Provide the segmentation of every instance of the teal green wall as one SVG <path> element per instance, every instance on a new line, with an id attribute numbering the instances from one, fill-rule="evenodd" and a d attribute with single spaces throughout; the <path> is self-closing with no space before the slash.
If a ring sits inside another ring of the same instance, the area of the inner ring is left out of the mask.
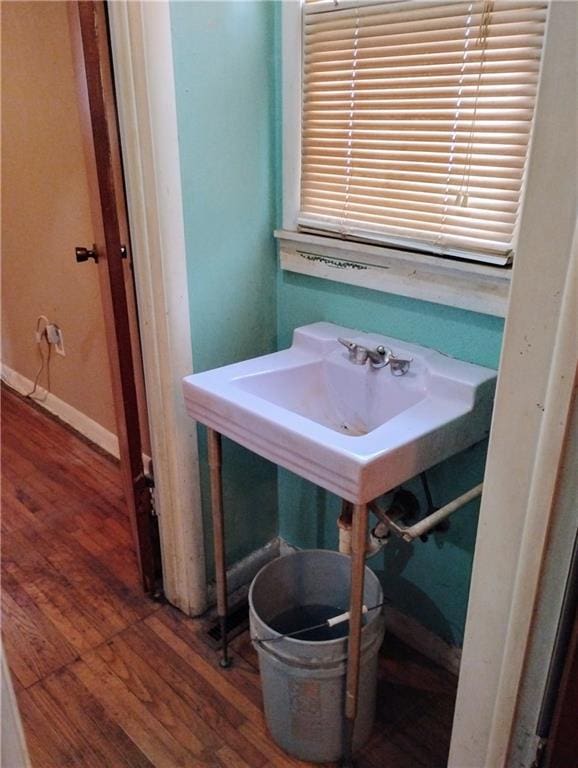
<path id="1" fill-rule="evenodd" d="M 188 282 L 194 367 L 199 371 L 273 351 L 276 345 L 276 320 L 275 251 L 272 233 L 275 221 L 274 100 L 276 59 L 274 49 L 275 16 L 272 2 L 177 2 L 170 4 L 188 273 Z M 224 446 L 224 498 L 229 534 L 227 552 L 229 563 L 237 560 L 277 535 L 277 468 L 226 440 Z M 207 536 L 210 536 L 209 501 L 206 466 L 202 460 L 202 490 Z M 206 456 L 205 433 L 200 429 L 200 456 Z"/>
<path id="2" fill-rule="evenodd" d="M 361 330 L 382 333 L 437 349 L 455 358 L 494 368 L 498 365 L 504 321 L 497 318 L 296 274 L 281 272 L 278 276 L 278 318 L 279 344 L 281 348 L 290 345 L 292 330 L 300 325 L 325 320 Z M 450 643 L 457 645 L 462 643 L 479 504 L 474 502 L 452 517 L 450 529 L 447 533 L 435 534 L 425 543 L 419 541 L 411 544 L 395 539 L 369 563 L 381 577 L 385 593 L 393 605 L 414 618 Z M 337 547 L 336 519 L 339 512 L 339 499 L 284 470 L 279 472 L 279 515 L 280 535 L 292 544 L 301 547 Z M 486 444 L 481 444 L 427 471 L 434 502 L 441 506 L 482 480 L 485 462 Z M 425 511 L 425 501 L 420 483 L 415 480 L 403 486 L 416 493 Z"/>
<path id="3" fill-rule="evenodd" d="M 307 323 L 323 320 L 370 332 L 384 333 L 408 342 L 413 342 L 436 349 L 450 356 L 469 362 L 497 369 L 501 345 L 503 320 L 499 318 L 426 302 L 288 272 L 280 272 L 278 282 L 278 306 L 279 344 L 281 348 L 291 344 L 292 328 Z"/>

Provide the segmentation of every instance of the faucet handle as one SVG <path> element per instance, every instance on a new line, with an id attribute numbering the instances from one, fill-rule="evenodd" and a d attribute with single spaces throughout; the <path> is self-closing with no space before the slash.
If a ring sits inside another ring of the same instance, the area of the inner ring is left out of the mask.
<path id="1" fill-rule="evenodd" d="M 396 357 L 395 355 L 391 355 L 389 360 L 390 370 L 393 376 L 403 376 L 409 371 L 410 365 L 413 360 L 412 358 L 408 359 L 404 359 Z"/>
<path id="2" fill-rule="evenodd" d="M 371 368 L 378 369 L 388 366 L 390 358 L 392 354 L 391 350 L 381 345 L 379 345 L 372 349 L 367 350 Z"/>
<path id="3" fill-rule="evenodd" d="M 376 346 L 374 349 L 369 349 L 352 341 L 338 336 L 338 342 L 347 348 L 349 353 L 349 360 L 358 365 L 363 365 L 369 360 L 372 368 L 378 369 L 383 368 L 389 365 L 392 375 L 397 376 L 404 376 L 409 370 L 412 359 L 405 359 L 396 357 L 392 350 L 381 345 Z"/>

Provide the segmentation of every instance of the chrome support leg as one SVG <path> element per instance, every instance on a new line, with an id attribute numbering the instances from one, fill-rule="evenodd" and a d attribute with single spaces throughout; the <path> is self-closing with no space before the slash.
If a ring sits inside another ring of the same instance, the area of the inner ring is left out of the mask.
<path id="1" fill-rule="evenodd" d="M 353 736 L 358 702 L 363 599 L 368 519 L 368 510 L 367 503 L 353 506 L 353 519 L 352 542 L 349 634 L 345 706 L 345 716 L 344 749 L 342 763 L 343 768 L 353 766 Z"/>
<path id="2" fill-rule="evenodd" d="M 207 431 L 208 443 L 208 460 L 210 471 L 211 505 L 212 514 L 217 600 L 217 610 L 221 634 L 221 653 L 220 666 L 226 668 L 230 666 L 230 660 L 228 654 L 227 629 L 227 619 L 228 607 L 225 550 L 223 505 L 222 496 L 222 459 L 221 434 L 208 427 Z"/>

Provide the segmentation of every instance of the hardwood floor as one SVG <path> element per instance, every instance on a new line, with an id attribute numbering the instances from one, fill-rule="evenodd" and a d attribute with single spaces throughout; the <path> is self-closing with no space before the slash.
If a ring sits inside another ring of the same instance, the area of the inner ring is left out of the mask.
<path id="1" fill-rule="evenodd" d="M 263 716 L 256 655 L 246 632 L 233 640 L 234 666 L 222 672 L 207 637 L 207 621 L 189 619 L 176 609 L 150 601 L 140 591 L 116 464 L 17 395 L 2 389 L 2 632 L 34 768 L 129 766 L 247 768 L 306 766 L 282 753 L 269 738 Z M 380 662 L 377 721 L 372 737 L 359 757 L 358 768 L 433 768 L 446 765 L 455 693 L 455 678 L 388 636 Z"/>

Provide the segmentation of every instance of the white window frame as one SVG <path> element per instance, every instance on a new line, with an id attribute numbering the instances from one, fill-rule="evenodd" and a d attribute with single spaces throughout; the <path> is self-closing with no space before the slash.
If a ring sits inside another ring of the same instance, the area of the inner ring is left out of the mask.
<path id="1" fill-rule="evenodd" d="M 285 270 L 492 315 L 506 317 L 512 272 L 510 268 L 444 258 L 414 251 L 299 232 L 297 226 L 300 192 L 302 60 L 302 4 L 300 0 L 285 0 L 282 5 L 282 74 L 283 192 L 282 229 L 275 232 L 278 241 L 281 268 Z"/>

